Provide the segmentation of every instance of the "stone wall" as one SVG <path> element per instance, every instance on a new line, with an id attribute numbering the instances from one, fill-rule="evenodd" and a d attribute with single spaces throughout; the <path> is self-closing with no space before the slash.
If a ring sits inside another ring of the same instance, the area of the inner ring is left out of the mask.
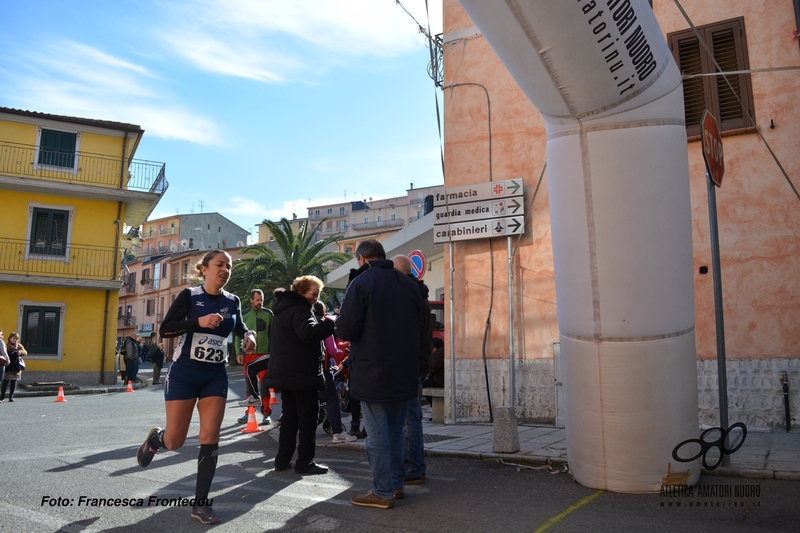
<path id="1" fill-rule="evenodd" d="M 800 358 L 776 358 L 772 359 L 726 359 L 728 398 L 728 413 L 729 423 L 744 422 L 748 427 L 785 429 L 784 398 L 780 374 L 786 371 L 789 380 L 790 415 L 794 426 L 800 405 Z M 697 361 L 700 422 L 701 427 L 719 426 L 719 391 L 716 359 L 700 359 Z"/>
<path id="2" fill-rule="evenodd" d="M 750 428 L 785 430 L 783 389 L 779 374 L 786 371 L 789 381 L 790 414 L 794 428 L 800 407 L 800 358 L 777 358 L 773 359 L 727 359 L 729 423 L 743 422 Z M 518 422 L 525 423 L 555 424 L 557 415 L 556 384 L 552 359 L 517 361 L 515 381 L 517 392 L 515 403 Z M 457 377 L 457 417 L 460 422 L 489 421 L 489 414 L 483 360 L 461 359 L 456 361 Z M 699 422 L 701 427 L 719 426 L 717 363 L 716 359 L 698 359 L 697 374 L 699 405 Z M 487 361 L 492 406 L 507 406 L 508 376 L 508 361 L 493 359 Z M 445 396 L 445 419 L 449 420 L 451 411 L 449 394 Z M 446 371 L 450 362 L 446 360 Z M 446 378 L 449 385 L 449 371 Z"/>

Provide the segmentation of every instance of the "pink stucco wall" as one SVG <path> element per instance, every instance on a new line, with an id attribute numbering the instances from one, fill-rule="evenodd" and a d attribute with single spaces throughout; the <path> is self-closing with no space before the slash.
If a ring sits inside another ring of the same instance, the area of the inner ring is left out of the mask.
<path id="1" fill-rule="evenodd" d="M 517 330 L 517 358 L 527 360 L 552 357 L 552 344 L 558 337 L 546 178 L 534 200 L 533 194 L 545 163 L 545 135 L 543 121 L 481 35 L 469 35 L 473 24 L 456 0 L 444 0 L 445 86 L 475 82 L 487 88 L 491 109 L 491 175 L 490 166 L 487 95 L 482 88 L 472 85 L 444 89 L 446 187 L 523 177 L 526 189 L 526 232 L 521 239 L 514 269 Z M 800 203 L 757 133 L 724 137 L 726 175 L 717 193 L 727 356 L 731 358 L 798 358 L 800 350 Z M 455 245 L 456 356 L 466 359 L 480 358 L 484 327 L 493 293 L 488 358 L 507 359 L 506 239 L 463 241 Z M 737 0 L 721 3 L 687 0 L 682 3 L 693 23 L 698 26 L 744 15 L 751 69 L 800 65 L 800 49 L 790 33 L 796 28 L 792 3 Z M 798 149 L 800 114 L 800 71 L 753 73 L 755 118 L 770 147 L 796 186 L 800 188 L 800 153 Z M 716 358 L 715 327 L 707 197 L 700 142 L 689 142 L 695 285 L 697 353 L 700 359 Z M 689 26 L 672 0 L 654 0 L 654 10 L 665 33 L 685 29 Z M 709 266 L 709 274 L 699 274 L 700 266 Z"/>

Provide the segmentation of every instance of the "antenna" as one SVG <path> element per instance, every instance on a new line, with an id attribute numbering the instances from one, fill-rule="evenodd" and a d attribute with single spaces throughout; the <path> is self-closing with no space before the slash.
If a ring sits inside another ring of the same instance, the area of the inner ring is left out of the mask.
<path id="1" fill-rule="evenodd" d="M 200 213 L 204 212 L 203 211 L 204 203 L 201 199 L 201 201 L 199 201 L 199 205 Z"/>

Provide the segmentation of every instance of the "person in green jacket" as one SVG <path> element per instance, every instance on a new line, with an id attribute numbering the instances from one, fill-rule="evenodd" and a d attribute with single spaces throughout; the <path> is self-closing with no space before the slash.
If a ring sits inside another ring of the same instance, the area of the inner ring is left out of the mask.
<path id="1" fill-rule="evenodd" d="M 261 411 L 263 416 L 262 425 L 272 425 L 270 417 L 272 411 L 269 402 L 270 396 L 268 392 L 261 389 L 260 383 L 263 383 L 268 368 L 270 345 L 270 331 L 273 315 L 272 311 L 263 307 L 263 292 L 259 289 L 253 289 L 250 293 L 250 310 L 243 314 L 242 319 L 249 330 L 256 332 L 257 351 L 252 354 L 243 354 L 241 342 L 235 341 L 234 345 L 238 364 L 244 364 L 244 369 L 246 388 L 246 399 L 238 403 L 244 407 L 261 405 Z M 239 423 L 246 423 L 248 418 L 247 412 L 238 420 Z"/>

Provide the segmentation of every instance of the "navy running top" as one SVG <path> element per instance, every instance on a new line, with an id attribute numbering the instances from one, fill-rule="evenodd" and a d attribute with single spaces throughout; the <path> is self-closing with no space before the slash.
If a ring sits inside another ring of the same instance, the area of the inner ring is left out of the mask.
<path id="1" fill-rule="evenodd" d="M 243 338 L 248 330 L 242 319 L 241 307 L 239 297 L 224 290 L 217 296 L 206 293 L 203 286 L 186 288 L 176 298 L 170 307 L 159 329 L 160 335 L 167 338 L 179 337 L 173 356 L 173 360 L 186 359 L 207 363 L 226 363 L 228 358 L 227 338 L 232 332 L 237 336 Z M 224 319 L 217 328 L 203 328 L 199 326 L 199 317 L 216 313 L 220 314 Z"/>

